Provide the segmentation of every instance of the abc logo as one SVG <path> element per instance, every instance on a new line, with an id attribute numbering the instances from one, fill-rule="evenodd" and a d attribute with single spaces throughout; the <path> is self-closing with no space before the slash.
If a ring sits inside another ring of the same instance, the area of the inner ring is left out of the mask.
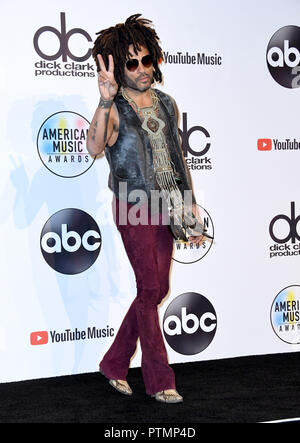
<path id="1" fill-rule="evenodd" d="M 286 88 L 298 88 L 300 85 L 300 28 L 297 26 L 285 26 L 277 31 L 272 37 L 268 45 L 267 52 L 267 63 L 269 71 L 275 81 Z"/>
<path id="2" fill-rule="evenodd" d="M 65 13 L 61 12 L 60 15 L 61 27 L 60 31 L 52 26 L 45 26 L 37 30 L 35 34 L 33 39 L 34 47 L 39 56 L 46 60 L 55 60 L 62 56 L 63 62 L 66 62 L 68 57 L 74 61 L 81 62 L 86 60 L 91 56 L 92 49 L 88 50 L 85 55 L 81 56 L 77 56 L 71 53 L 68 45 L 70 37 L 75 34 L 80 34 L 84 36 L 89 43 L 93 40 L 88 33 L 84 30 L 80 28 L 76 28 L 72 29 L 67 32 L 66 28 L 66 24 Z M 40 49 L 39 40 L 40 36 L 45 32 L 49 32 L 54 33 L 57 37 L 59 41 L 59 50 L 54 54 L 46 54 Z"/>
<path id="3" fill-rule="evenodd" d="M 168 307 L 165 313 L 163 321 L 163 327 L 165 339 L 172 349 L 181 354 L 186 355 L 193 355 L 201 352 L 208 347 L 215 335 L 217 326 L 217 320 L 216 313 L 211 303 L 203 295 L 192 292 L 182 294 L 174 299 Z"/>
<path id="4" fill-rule="evenodd" d="M 75 274 L 80 273 L 88 269 L 95 261 L 99 254 L 101 246 L 101 234 L 98 225 L 90 215 L 79 209 L 64 209 L 51 216 L 42 229 L 40 243 L 42 253 L 48 265 L 58 272 L 65 274 Z"/>
<path id="5" fill-rule="evenodd" d="M 290 217 L 284 214 L 280 214 L 274 217 L 271 221 L 269 227 L 269 232 L 271 237 L 275 242 L 280 244 L 288 242 L 290 239 L 293 244 L 296 240 L 300 241 L 300 237 L 297 231 L 297 225 L 300 219 L 300 215 L 295 216 L 295 202 L 291 202 L 291 215 Z M 274 231 L 274 225 L 280 220 L 284 220 L 289 227 L 288 232 L 286 236 L 278 237 L 279 233 Z"/>

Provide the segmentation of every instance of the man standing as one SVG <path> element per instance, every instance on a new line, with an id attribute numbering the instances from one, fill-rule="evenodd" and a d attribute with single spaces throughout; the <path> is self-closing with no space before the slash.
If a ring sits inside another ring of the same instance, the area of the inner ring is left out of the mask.
<path id="1" fill-rule="evenodd" d="M 142 352 L 142 371 L 146 392 L 157 400 L 168 403 L 177 403 L 183 400 L 176 390 L 174 373 L 169 364 L 159 323 L 157 307 L 169 291 L 169 275 L 173 245 L 173 237 L 166 222 L 168 211 L 182 203 L 184 192 L 190 191 L 194 214 L 196 207 L 190 177 L 180 145 L 178 133 L 178 114 L 176 104 L 170 96 L 152 87 L 153 81 L 162 82 L 162 76 L 159 65 L 163 58 L 158 37 L 149 20 L 140 18 L 140 13 L 127 18 L 126 22 L 99 32 L 93 50 L 93 56 L 97 65 L 100 100 L 89 129 L 86 147 L 92 156 L 98 155 L 104 150 L 110 167 L 109 186 L 113 192 L 113 208 L 114 218 L 136 278 L 137 294 L 122 323 L 113 344 L 100 362 L 99 369 L 109 380 L 111 385 L 123 394 L 131 395 L 132 391 L 126 380 L 131 357 L 135 353 L 137 339 L 139 338 Z M 163 209 L 149 204 L 154 191 L 160 192 L 166 205 Z M 198 234 L 188 239 L 199 245 L 203 240 L 203 235 Z M 134 201 L 132 197 L 138 191 L 139 201 Z M 135 219 L 128 217 L 131 210 L 136 215 Z"/>

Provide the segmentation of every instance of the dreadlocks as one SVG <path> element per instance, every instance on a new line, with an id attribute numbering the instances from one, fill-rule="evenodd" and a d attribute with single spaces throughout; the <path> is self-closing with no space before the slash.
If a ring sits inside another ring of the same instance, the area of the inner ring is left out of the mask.
<path id="1" fill-rule="evenodd" d="M 124 68 L 126 61 L 130 58 L 129 45 L 133 45 L 135 55 L 141 50 L 141 46 L 146 47 L 152 57 L 154 70 L 153 77 L 158 82 L 162 82 L 162 74 L 158 66 L 163 59 L 162 49 L 159 45 L 159 39 L 154 29 L 148 25 L 152 23 L 151 20 L 140 18 L 141 14 L 136 14 L 131 16 L 123 23 L 118 24 L 114 27 L 107 28 L 95 34 L 98 36 L 94 43 L 92 54 L 97 66 L 97 72 L 101 71 L 97 57 L 97 54 L 101 54 L 107 69 L 108 67 L 108 55 L 111 54 L 115 62 L 114 67 L 114 73 L 115 79 L 119 86 L 126 86 L 124 74 Z"/>

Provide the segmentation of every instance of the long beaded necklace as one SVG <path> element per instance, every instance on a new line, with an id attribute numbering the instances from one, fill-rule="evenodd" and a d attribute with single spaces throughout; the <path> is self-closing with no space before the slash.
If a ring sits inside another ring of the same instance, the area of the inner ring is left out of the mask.
<path id="1" fill-rule="evenodd" d="M 150 94 L 152 102 L 152 105 L 148 107 L 140 108 L 132 98 L 130 98 L 123 87 L 121 87 L 121 93 L 123 97 L 135 110 L 142 122 L 142 128 L 148 133 L 153 155 L 153 165 L 157 182 L 168 204 L 169 212 L 173 209 L 180 208 L 181 210 L 183 202 L 181 193 L 177 185 L 172 166 L 168 148 L 164 132 L 165 122 L 157 116 L 158 106 L 158 97 L 154 90 L 150 87 Z"/>

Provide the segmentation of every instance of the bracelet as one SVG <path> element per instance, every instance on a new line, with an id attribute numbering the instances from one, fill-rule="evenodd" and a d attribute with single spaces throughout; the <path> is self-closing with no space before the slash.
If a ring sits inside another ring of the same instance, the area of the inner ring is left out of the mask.
<path id="1" fill-rule="evenodd" d="M 102 99 L 102 97 L 101 97 L 99 102 L 98 107 L 103 108 L 110 108 L 111 105 L 113 101 L 113 99 L 107 100 Z"/>

